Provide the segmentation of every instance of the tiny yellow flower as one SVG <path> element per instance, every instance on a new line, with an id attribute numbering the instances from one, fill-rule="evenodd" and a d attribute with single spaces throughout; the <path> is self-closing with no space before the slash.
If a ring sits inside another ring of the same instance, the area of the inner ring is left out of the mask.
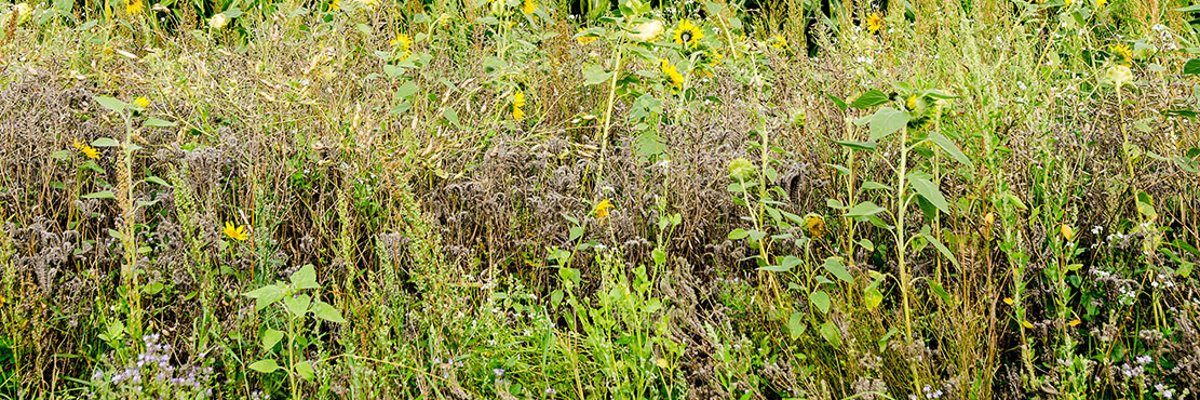
<path id="1" fill-rule="evenodd" d="M 512 118 L 517 121 L 521 121 L 525 118 L 525 114 L 522 108 L 526 105 L 525 98 L 525 94 L 521 91 L 517 91 L 513 96 L 511 100 L 512 106 Z"/>
<path id="2" fill-rule="evenodd" d="M 249 238 L 249 234 L 246 231 L 246 227 L 243 225 L 234 227 L 236 226 L 231 222 L 226 222 L 223 231 L 225 235 L 232 239 L 239 241 L 245 241 Z"/>
<path id="3" fill-rule="evenodd" d="M 576 38 L 576 41 L 581 45 L 587 45 L 597 40 L 598 37 L 590 35 L 581 35 Z M 586 30 L 581 27 L 578 29 L 578 33 L 582 34 Z"/>
<path id="4" fill-rule="evenodd" d="M 395 53 L 398 60 L 402 61 L 408 58 L 412 54 L 411 49 L 413 41 L 410 37 L 402 33 L 401 33 L 389 42 L 395 49 Z"/>
<path id="5" fill-rule="evenodd" d="M 1103 8 L 1106 6 L 1107 0 L 1096 0 L 1097 9 L 1098 8 Z"/>
<path id="6" fill-rule="evenodd" d="M 535 0 L 524 0 L 522 8 L 523 13 L 527 15 L 532 14 L 536 11 L 537 6 Z"/>
<path id="7" fill-rule="evenodd" d="M 679 45 L 682 45 L 686 47 L 694 45 L 705 36 L 704 35 L 703 31 L 689 20 L 686 19 L 681 21 L 680 25 L 676 29 L 674 35 L 674 42 Z"/>
<path id="8" fill-rule="evenodd" d="M 1064 7 L 1070 7 L 1072 3 L 1072 0 L 1064 0 Z"/>
<path id="9" fill-rule="evenodd" d="M 662 72 L 668 79 L 675 92 L 682 90 L 682 86 L 684 82 L 684 77 L 678 70 L 676 66 L 672 65 L 667 59 L 660 59 L 661 66 L 660 67 Z"/>
<path id="10" fill-rule="evenodd" d="M 918 95 L 914 94 L 908 97 L 905 103 L 907 110 L 911 111 L 916 109 L 918 105 Z"/>
<path id="11" fill-rule="evenodd" d="M 133 105 L 134 105 L 140 108 L 145 108 L 149 107 L 150 104 L 149 99 L 143 96 L 139 96 L 133 101 Z"/>
<path id="12" fill-rule="evenodd" d="M 1072 241 L 1074 238 L 1074 232 L 1072 227 L 1066 224 L 1062 224 L 1060 227 L 1060 233 L 1063 238 L 1068 241 Z"/>
<path id="13" fill-rule="evenodd" d="M 86 157 L 90 159 L 99 159 L 99 153 L 97 149 L 85 143 L 75 140 L 73 146 L 78 150 Z"/>
<path id="14" fill-rule="evenodd" d="M 145 9 L 145 5 L 143 0 L 126 0 L 125 6 L 126 13 L 129 15 L 134 15 L 142 13 Z"/>
<path id="15" fill-rule="evenodd" d="M 598 220 L 603 220 L 609 216 L 609 211 L 614 207 L 610 200 L 605 199 L 598 203 L 594 206 L 593 213 Z"/>
<path id="16" fill-rule="evenodd" d="M 875 34 L 882 29 L 884 23 L 882 15 L 878 12 L 872 12 L 867 16 L 866 21 L 867 29 L 870 34 Z"/>
<path id="17" fill-rule="evenodd" d="M 1073 319 L 1065 324 L 1069 327 L 1073 327 L 1077 326 L 1081 324 L 1081 320 L 1077 319 Z"/>
<path id="18" fill-rule="evenodd" d="M 774 34 L 769 41 L 770 46 L 778 50 L 784 50 L 788 47 L 788 43 L 785 37 L 781 34 Z"/>
<path id="19" fill-rule="evenodd" d="M 1009 297 L 1007 297 L 1003 299 L 1004 303 L 1010 306 L 1014 304 L 1014 302 L 1013 298 Z"/>
<path id="20" fill-rule="evenodd" d="M 1116 62 L 1125 65 L 1131 65 L 1133 60 L 1133 53 L 1129 46 L 1122 43 L 1120 43 L 1110 47 L 1110 52 L 1116 55 L 1121 59 Z"/>

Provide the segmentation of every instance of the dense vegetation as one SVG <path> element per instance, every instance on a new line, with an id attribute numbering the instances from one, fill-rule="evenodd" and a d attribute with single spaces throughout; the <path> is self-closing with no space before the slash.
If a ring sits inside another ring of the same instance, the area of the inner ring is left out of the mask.
<path id="1" fill-rule="evenodd" d="M 1200 261 L 1200 35 L 1200 6 L 1177 0 L 1052 0 L 684 2 L 526 0 L 90 1 L 54 0 L 0 6 L 0 398 L 522 398 L 752 398 L 871 399 L 1102 398 L 1183 399 L 1200 394 L 1200 285 L 1193 266 Z"/>

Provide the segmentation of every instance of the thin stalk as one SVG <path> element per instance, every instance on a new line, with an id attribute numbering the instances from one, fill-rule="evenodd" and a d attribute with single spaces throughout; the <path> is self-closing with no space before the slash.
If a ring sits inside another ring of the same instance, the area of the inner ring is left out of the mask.
<path id="1" fill-rule="evenodd" d="M 910 302 L 910 279 L 905 256 L 907 244 L 905 237 L 905 216 L 906 202 L 905 198 L 907 159 L 907 127 L 900 128 L 900 137 L 899 141 L 900 157 L 899 165 L 896 203 L 897 213 L 896 229 L 897 233 L 897 261 L 901 282 L 900 286 L 902 297 L 905 327 L 905 338 L 910 346 L 914 343 Z M 917 374 L 916 364 L 911 359 L 909 364 L 916 394 L 920 394 L 920 380 Z"/>

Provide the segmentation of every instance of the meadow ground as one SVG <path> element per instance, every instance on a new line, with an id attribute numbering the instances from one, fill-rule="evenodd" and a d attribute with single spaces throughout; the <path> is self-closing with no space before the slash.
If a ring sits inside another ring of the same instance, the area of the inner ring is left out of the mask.
<path id="1" fill-rule="evenodd" d="M 529 0 L 228 0 L 180 2 L 53 0 L 0 6 L 0 398 L 143 398 L 858 399 L 1193 398 L 1200 393 L 1200 285 L 1193 266 L 1200 261 L 1200 35 L 1200 6 L 1177 0 L 1055 0 L 680 2 Z"/>

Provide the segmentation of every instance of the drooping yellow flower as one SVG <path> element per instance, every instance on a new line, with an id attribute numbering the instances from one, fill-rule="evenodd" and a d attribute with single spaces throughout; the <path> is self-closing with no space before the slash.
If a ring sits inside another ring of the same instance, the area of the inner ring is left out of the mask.
<path id="1" fill-rule="evenodd" d="M 225 235 L 232 239 L 239 241 L 245 241 L 249 238 L 249 234 L 246 231 L 246 227 L 243 225 L 239 226 L 235 226 L 232 222 L 226 222 L 223 231 Z"/>
<path id="2" fill-rule="evenodd" d="M 682 90 L 684 79 L 683 75 L 678 71 L 677 67 L 671 64 L 668 59 L 660 59 L 661 64 L 660 68 L 662 72 L 668 79 L 675 92 Z"/>
<path id="3" fill-rule="evenodd" d="M 1074 239 L 1074 232 L 1072 227 L 1066 224 L 1062 224 L 1060 227 L 1060 233 L 1064 240 L 1070 241 Z"/>
<path id="4" fill-rule="evenodd" d="M 523 108 L 526 104 L 525 100 L 525 96 L 523 91 L 517 91 L 513 96 L 511 101 L 512 103 L 512 118 L 517 121 L 521 121 L 525 118 L 525 114 Z"/>
<path id="5" fill-rule="evenodd" d="M 522 9 L 523 13 L 527 15 L 532 14 L 536 11 L 537 6 L 535 0 L 524 0 L 523 2 Z"/>
<path id="6" fill-rule="evenodd" d="M 694 45 L 705 36 L 704 35 L 703 31 L 689 20 L 683 19 L 675 30 L 674 35 L 674 43 L 688 47 Z"/>
<path id="7" fill-rule="evenodd" d="M 73 143 L 73 147 L 80 151 L 84 156 L 90 159 L 99 159 L 99 153 L 97 149 L 91 146 L 76 139 Z"/>
<path id="8" fill-rule="evenodd" d="M 1116 55 L 1121 59 L 1116 62 L 1125 65 L 1131 65 L 1133 60 L 1133 53 L 1129 46 L 1122 43 L 1120 43 L 1110 47 L 1110 52 Z"/>
<path id="9" fill-rule="evenodd" d="M 1013 298 L 1009 297 L 1007 297 L 1003 299 L 1004 303 L 1011 306 L 1012 304 L 1013 306 L 1014 302 Z"/>
<path id="10" fill-rule="evenodd" d="M 133 101 L 133 105 L 143 109 L 149 107 L 150 104 L 149 99 L 143 96 L 139 96 Z"/>
<path id="11" fill-rule="evenodd" d="M 590 35 L 581 35 L 576 38 L 576 41 L 581 45 L 587 45 L 597 40 L 598 37 Z M 586 30 L 581 27 L 577 30 L 580 35 Z"/>
<path id="12" fill-rule="evenodd" d="M 883 28 L 884 22 L 882 15 L 878 12 L 873 12 L 867 15 L 866 21 L 867 31 L 872 34 L 875 34 Z"/>
<path id="13" fill-rule="evenodd" d="M 406 59 L 411 55 L 412 39 L 407 35 L 401 33 L 389 42 L 394 48 L 396 57 L 401 61 Z"/>
<path id="14" fill-rule="evenodd" d="M 1073 319 L 1065 324 L 1069 327 L 1073 327 L 1077 326 L 1081 324 L 1081 320 L 1077 319 Z"/>
<path id="15" fill-rule="evenodd" d="M 788 47 L 788 43 L 785 37 L 781 34 L 775 34 L 770 38 L 769 43 L 771 47 L 780 50 L 784 50 Z"/>
<path id="16" fill-rule="evenodd" d="M 593 213 L 598 220 L 603 220 L 609 216 L 609 211 L 614 207 L 610 200 L 605 199 L 598 203 L 594 206 Z"/>
<path id="17" fill-rule="evenodd" d="M 145 3 L 141 0 L 126 0 L 125 6 L 126 13 L 129 15 L 136 15 L 142 13 L 145 9 Z"/>

